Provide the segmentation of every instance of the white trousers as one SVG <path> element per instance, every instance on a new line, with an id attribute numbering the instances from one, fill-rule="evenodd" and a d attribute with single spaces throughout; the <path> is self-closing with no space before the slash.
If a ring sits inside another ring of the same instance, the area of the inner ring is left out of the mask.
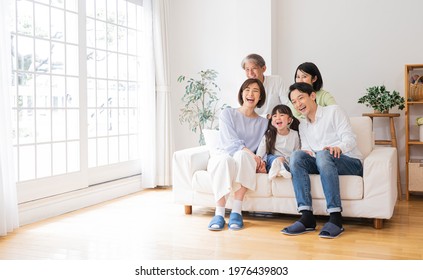
<path id="1" fill-rule="evenodd" d="M 216 202 L 223 197 L 227 198 L 230 193 L 233 193 L 240 189 L 241 185 L 250 190 L 256 190 L 256 163 L 253 157 L 247 152 L 242 150 L 237 152 L 232 156 L 225 154 L 213 154 L 209 160 L 207 169 L 211 177 L 213 190 Z"/>

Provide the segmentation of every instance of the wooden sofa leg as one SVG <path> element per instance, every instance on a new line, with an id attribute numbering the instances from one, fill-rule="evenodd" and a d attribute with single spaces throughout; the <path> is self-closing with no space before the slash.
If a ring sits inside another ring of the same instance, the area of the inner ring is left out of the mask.
<path id="1" fill-rule="evenodd" d="M 376 229 L 382 229 L 383 227 L 383 219 L 379 219 L 375 218 L 373 221 L 373 227 Z"/>
<path id="2" fill-rule="evenodd" d="M 192 214 L 192 206 L 190 205 L 186 205 L 184 206 L 185 208 L 185 214 L 188 215 Z"/>

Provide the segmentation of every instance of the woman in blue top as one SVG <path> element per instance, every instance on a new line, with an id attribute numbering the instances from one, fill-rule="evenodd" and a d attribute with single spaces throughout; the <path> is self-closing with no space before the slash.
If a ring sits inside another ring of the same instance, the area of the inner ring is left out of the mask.
<path id="1" fill-rule="evenodd" d="M 225 208 L 228 196 L 232 192 L 234 196 L 232 206 L 232 211 L 229 218 L 229 229 L 237 230 L 243 228 L 242 207 L 242 203 L 244 196 L 248 189 L 255 190 L 256 186 L 256 172 L 266 173 L 265 164 L 255 153 L 266 130 L 268 122 L 266 118 L 260 117 L 255 111 L 255 107 L 259 108 L 265 103 L 266 97 L 265 90 L 261 81 L 257 79 L 247 79 L 242 85 L 238 94 L 238 100 L 241 107 L 237 108 L 226 108 L 221 112 L 219 120 L 219 146 L 216 153 L 212 154 L 208 164 L 208 169 L 211 175 L 212 185 L 216 203 L 216 209 L 215 214 L 208 227 L 209 230 L 220 230 L 224 229 L 225 223 Z"/>

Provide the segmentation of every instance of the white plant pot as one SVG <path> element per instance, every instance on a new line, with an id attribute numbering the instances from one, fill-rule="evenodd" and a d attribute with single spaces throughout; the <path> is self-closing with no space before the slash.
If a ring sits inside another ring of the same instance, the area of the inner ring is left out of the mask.
<path id="1" fill-rule="evenodd" d="M 419 128 L 419 141 L 422 142 L 423 142 L 423 125 L 420 125 Z"/>

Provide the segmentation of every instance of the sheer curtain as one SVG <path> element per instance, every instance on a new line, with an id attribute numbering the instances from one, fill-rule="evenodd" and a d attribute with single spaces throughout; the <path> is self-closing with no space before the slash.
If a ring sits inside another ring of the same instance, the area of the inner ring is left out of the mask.
<path id="1" fill-rule="evenodd" d="M 0 237 L 5 235 L 18 227 L 18 211 L 16 189 L 15 175 L 13 159 L 11 127 L 11 105 L 9 93 L 9 89 L 11 73 L 11 48 L 10 33 L 9 29 L 10 25 L 10 0 L 0 0 L 0 39 L 2 43 L 0 45 Z"/>
<path id="2" fill-rule="evenodd" d="M 142 102 L 141 107 L 143 116 L 141 116 L 143 121 L 141 126 L 144 133 L 142 141 L 142 159 L 143 163 L 142 174 L 144 187 L 167 186 L 171 185 L 171 162 L 173 150 L 171 126 L 170 125 L 170 91 L 168 47 L 168 18 L 169 0 L 145 0 L 144 5 L 146 13 L 146 20 L 151 24 L 146 29 L 147 42 L 151 42 L 148 47 L 149 53 L 143 74 L 145 79 L 156 83 L 144 82 L 144 89 L 148 96 L 142 98 Z"/>

